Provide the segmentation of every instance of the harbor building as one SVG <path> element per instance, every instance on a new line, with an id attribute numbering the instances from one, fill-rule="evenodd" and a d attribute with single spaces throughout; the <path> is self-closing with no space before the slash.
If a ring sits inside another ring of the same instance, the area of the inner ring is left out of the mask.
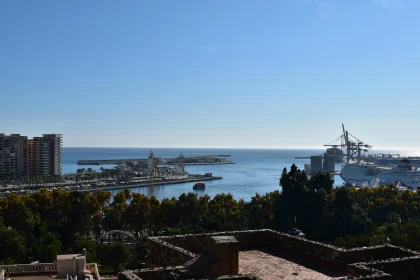
<path id="1" fill-rule="evenodd" d="M 27 137 L 16 134 L 6 135 L 2 133 L 0 135 L 0 175 L 13 174 L 25 174 L 27 171 Z"/>

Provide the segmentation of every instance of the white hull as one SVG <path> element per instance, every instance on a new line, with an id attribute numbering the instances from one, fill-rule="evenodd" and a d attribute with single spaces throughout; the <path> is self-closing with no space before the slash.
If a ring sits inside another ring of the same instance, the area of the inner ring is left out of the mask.
<path id="1" fill-rule="evenodd" d="M 345 165 L 342 170 L 340 176 L 345 182 L 346 184 L 360 186 L 372 186 L 392 184 L 409 188 L 414 189 L 420 188 L 420 171 L 413 169 L 409 163 L 405 163 L 394 168 L 386 168 L 375 165 L 363 165 L 353 164 Z"/>
<path id="2" fill-rule="evenodd" d="M 376 166 L 360 165 L 350 164 L 352 165 L 347 165 L 343 166 L 342 171 L 341 169 L 340 177 L 344 180 L 346 184 L 360 186 L 364 185 L 373 186 L 378 180 L 379 175 L 379 171 Z"/>

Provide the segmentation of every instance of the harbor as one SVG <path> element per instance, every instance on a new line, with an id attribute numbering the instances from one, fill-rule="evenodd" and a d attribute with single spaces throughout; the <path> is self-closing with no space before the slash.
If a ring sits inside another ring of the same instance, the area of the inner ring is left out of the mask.
<path id="1" fill-rule="evenodd" d="M 420 163 L 420 157 L 401 157 L 399 153 L 372 153 L 372 146 L 364 142 L 350 133 L 345 128 L 342 124 L 343 134 L 331 142 L 325 145 L 326 151 L 320 155 L 315 155 L 307 157 L 295 157 L 295 159 L 303 159 L 310 160 L 309 164 L 304 164 L 304 170 L 309 176 L 321 172 L 328 172 L 333 175 L 339 175 L 348 186 L 364 187 L 373 187 L 383 185 L 395 185 L 400 191 L 411 190 L 418 190 L 420 187 L 420 170 L 418 170 Z"/>
<path id="2" fill-rule="evenodd" d="M 225 160 L 231 155 L 212 155 L 184 157 L 182 153 L 178 157 L 172 158 L 168 158 L 156 157 L 151 150 L 147 159 L 110 159 L 88 160 L 78 160 L 78 165 L 86 166 L 99 165 L 112 165 L 112 168 L 101 168 L 99 172 L 91 168 L 78 168 L 74 174 L 66 175 L 58 182 L 47 184 L 13 185 L 4 185 L 0 192 L 0 198 L 12 193 L 20 195 L 33 193 L 43 188 L 47 188 L 51 191 L 57 189 L 68 191 L 79 190 L 84 191 L 107 190 L 117 190 L 127 188 L 136 188 L 160 186 L 217 180 L 222 180 L 221 176 L 214 176 L 212 172 L 205 172 L 202 174 L 191 174 L 185 170 L 185 165 L 203 165 L 232 164 L 232 162 Z"/>

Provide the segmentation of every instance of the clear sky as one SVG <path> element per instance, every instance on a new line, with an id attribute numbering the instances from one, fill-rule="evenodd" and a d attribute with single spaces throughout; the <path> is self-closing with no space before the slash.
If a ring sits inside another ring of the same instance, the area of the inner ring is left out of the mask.
<path id="1" fill-rule="evenodd" d="M 82 0 L 0 0 L 0 132 L 37 136 L 43 133 L 63 133 L 65 146 L 140 147 L 319 147 L 340 136 L 342 121 L 353 134 L 375 147 L 411 148 L 420 146 L 420 0 L 410 0 L 166 0 L 134 1 Z"/>

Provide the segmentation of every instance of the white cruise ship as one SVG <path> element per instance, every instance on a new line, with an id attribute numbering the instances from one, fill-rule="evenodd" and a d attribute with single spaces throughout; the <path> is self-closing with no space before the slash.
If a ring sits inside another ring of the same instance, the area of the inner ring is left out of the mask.
<path id="1" fill-rule="evenodd" d="M 347 184 L 359 186 L 369 186 L 393 184 L 405 187 L 408 189 L 420 189 L 420 171 L 413 167 L 408 160 L 402 160 L 400 164 L 394 167 L 384 167 L 372 164 L 347 164 L 342 168 L 340 176 Z"/>

